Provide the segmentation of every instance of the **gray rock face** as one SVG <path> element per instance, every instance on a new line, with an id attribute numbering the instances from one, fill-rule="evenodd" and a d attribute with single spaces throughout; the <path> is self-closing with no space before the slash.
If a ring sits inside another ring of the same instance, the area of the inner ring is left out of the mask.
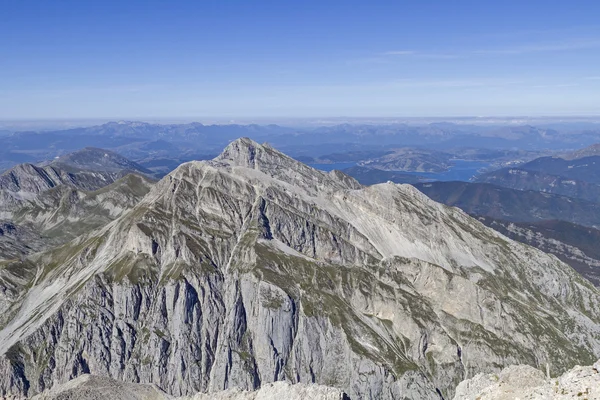
<path id="1" fill-rule="evenodd" d="M 431 201 L 409 185 L 382 184 L 364 188 L 341 172 L 320 173 L 268 147 L 243 138 L 230 144 L 221 155 L 212 161 L 186 163 L 156 184 L 138 205 L 107 225 L 58 248 L 10 265 L 11 279 L 0 282 L 6 294 L 0 300 L 0 394 L 33 395 L 86 373 L 109 377 L 125 382 L 154 384 L 172 396 L 188 396 L 230 389 L 253 390 L 273 382 L 316 383 L 341 389 L 353 399 L 429 399 L 452 398 L 457 383 L 479 372 L 494 372 L 510 364 L 550 365 L 553 374 L 600 357 L 600 292 L 557 258 L 510 240 L 459 211 Z"/>
<path id="2" fill-rule="evenodd" d="M 39 232 L 32 228 L 18 225 L 10 221 L 0 221 L 0 259 L 15 259 L 23 256 L 46 248 L 46 242 L 42 237 Z"/>
<path id="3" fill-rule="evenodd" d="M 498 374 L 478 374 L 474 377 L 459 384 L 456 390 L 454 400 L 503 400 L 524 399 L 535 400 L 600 399 L 600 368 L 596 366 L 598 362 L 591 367 L 585 367 L 577 366 L 557 378 L 548 378 L 541 371 L 530 366 L 523 365 L 507 367 Z"/>

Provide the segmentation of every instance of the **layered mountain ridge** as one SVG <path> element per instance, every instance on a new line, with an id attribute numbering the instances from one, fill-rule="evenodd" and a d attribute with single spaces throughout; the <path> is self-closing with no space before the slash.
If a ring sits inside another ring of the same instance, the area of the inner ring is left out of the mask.
<path id="1" fill-rule="evenodd" d="M 482 174 L 474 179 L 479 182 L 484 182 L 519 190 L 531 190 L 556 194 L 573 198 L 582 199 L 596 203 L 600 201 L 600 156 L 587 156 L 582 158 L 564 159 L 557 157 L 542 157 L 516 167 L 510 167 Z"/>
<path id="2" fill-rule="evenodd" d="M 565 264 L 533 248 L 513 242 L 460 211 L 434 202 L 409 185 L 382 184 L 366 187 L 340 172 L 323 173 L 304 165 L 265 145 L 243 138 L 233 142 L 213 161 L 185 163 L 154 185 L 139 203 L 115 220 L 56 249 L 1 264 L 0 331 L 0 394 L 32 395 L 88 372 L 132 383 L 152 383 L 173 396 L 233 388 L 255 389 L 268 382 L 317 383 L 340 388 L 352 398 L 391 399 L 450 399 L 458 382 L 477 373 L 496 371 L 509 364 L 550 365 L 554 373 L 561 372 L 574 365 L 594 362 L 600 355 L 600 292 Z"/>
<path id="3" fill-rule="evenodd" d="M 148 192 L 153 180 L 142 167 L 113 152 L 95 148 L 86 148 L 41 165 L 20 164 L 0 175 L 0 224 L 3 228 L 0 232 L 0 260 L 15 258 L 62 244 L 84 233 L 107 224 L 135 205 Z"/>
<path id="4" fill-rule="evenodd" d="M 44 165 L 20 164 L 1 174 L 0 179 L 0 218 L 10 218 L 11 212 L 29 202 L 34 201 L 38 195 L 51 189 L 63 186 L 86 191 L 93 191 L 98 190 L 132 173 L 144 176 L 150 171 L 114 153 L 100 149 L 88 148 L 67 155 Z"/>

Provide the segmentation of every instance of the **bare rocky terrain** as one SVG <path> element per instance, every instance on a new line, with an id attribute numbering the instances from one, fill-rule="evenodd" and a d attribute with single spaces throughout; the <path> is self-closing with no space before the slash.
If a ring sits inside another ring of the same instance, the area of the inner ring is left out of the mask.
<path id="1" fill-rule="evenodd" d="M 512 400 L 516 399 L 529 400 L 565 400 L 570 399 L 591 400 L 600 399 L 600 360 L 592 366 L 577 366 L 556 378 L 551 378 L 539 370 L 525 365 L 507 367 L 497 374 L 479 374 L 468 380 L 461 382 L 457 388 L 454 400 Z"/>

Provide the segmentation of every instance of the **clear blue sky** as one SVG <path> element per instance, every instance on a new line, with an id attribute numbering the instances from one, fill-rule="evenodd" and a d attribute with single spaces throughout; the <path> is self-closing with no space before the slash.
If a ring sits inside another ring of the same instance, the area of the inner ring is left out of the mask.
<path id="1" fill-rule="evenodd" d="M 595 1 L 334 1 L 256 1 L 122 1 L 0 0 L 0 119 L 45 118 L 248 117 L 377 116 L 536 115 L 581 115 L 600 114 L 600 3 Z"/>

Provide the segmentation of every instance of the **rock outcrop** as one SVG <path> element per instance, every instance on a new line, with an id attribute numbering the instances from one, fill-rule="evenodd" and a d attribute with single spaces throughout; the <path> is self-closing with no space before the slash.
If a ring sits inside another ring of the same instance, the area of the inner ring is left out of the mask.
<path id="1" fill-rule="evenodd" d="M 0 284 L 0 394 L 34 395 L 87 373 L 108 377 L 124 382 L 153 384 L 173 397 L 233 389 L 254 390 L 273 382 L 316 383 L 341 389 L 352 399 L 429 399 L 452 398 L 457 383 L 479 372 L 497 372 L 510 364 L 546 365 L 556 374 L 600 357 L 600 292 L 559 259 L 506 238 L 457 209 L 440 205 L 408 185 L 382 184 L 364 188 L 345 174 L 319 172 L 270 148 L 242 138 L 230 144 L 220 156 L 211 161 L 186 163 L 158 182 L 138 204 L 117 219 L 62 246 L 3 267 L 6 277 Z"/>
<path id="2" fill-rule="evenodd" d="M 298 384 L 292 385 L 285 382 L 277 382 L 265 385 L 255 391 L 242 391 L 238 389 L 231 389 L 210 394 L 199 394 L 189 397 L 173 397 L 166 394 L 154 385 L 125 383 L 109 378 L 90 375 L 86 374 L 32 398 L 32 400 L 160 400 L 290 400 L 349 400 L 346 394 L 339 389 L 313 384 Z"/>
<path id="3" fill-rule="evenodd" d="M 549 378 L 542 371 L 526 365 L 512 366 L 506 368 L 497 374 L 478 374 L 474 377 L 459 384 L 456 390 L 455 400 L 511 400 L 515 399 L 530 400 L 565 400 L 570 399 L 591 400 L 600 399 L 600 360 L 592 366 L 581 367 L 577 366 L 557 378 Z"/>

